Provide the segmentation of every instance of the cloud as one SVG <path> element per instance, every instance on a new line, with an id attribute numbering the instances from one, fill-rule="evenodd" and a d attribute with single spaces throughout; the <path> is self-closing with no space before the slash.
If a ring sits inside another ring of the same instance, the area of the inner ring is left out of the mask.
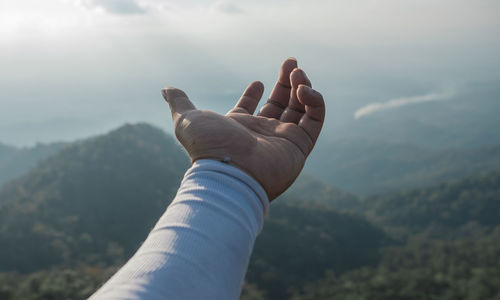
<path id="1" fill-rule="evenodd" d="M 239 14 L 243 13 L 243 10 L 238 6 L 233 3 L 227 2 L 215 2 L 213 6 L 215 9 L 221 12 L 228 14 Z"/>
<path id="2" fill-rule="evenodd" d="M 200 107 L 222 112 L 232 106 L 239 93 L 231 97 L 218 92 L 224 90 L 243 90 L 247 83 L 257 79 L 263 81 L 268 88 L 272 88 L 281 61 L 288 56 L 295 56 L 326 99 L 340 99 L 336 109 L 330 110 L 328 123 L 335 124 L 354 121 L 353 114 L 358 108 L 375 101 L 385 102 L 393 97 L 371 100 L 369 96 L 382 94 L 415 96 L 414 90 L 432 91 L 435 84 L 500 81 L 500 38 L 495 38 L 500 30 L 500 1 L 432 0 L 411 1 L 385 0 L 334 1 L 317 0 L 312 4 L 297 0 L 255 1 L 215 0 L 33 0 L 12 1 L 0 0 L 9 4 L 0 13 L 0 140 L 5 136 L 22 139 L 10 126 L 27 119 L 38 122 L 64 117 L 88 119 L 94 125 L 105 119 L 116 124 L 123 120 L 140 120 L 170 124 L 163 114 L 164 104 L 157 91 L 166 84 L 184 88 Z M 45 130 L 41 127 L 26 134 L 25 141 L 36 141 Z M 55 138 L 58 132 L 47 129 Z M 96 117 L 96 106 L 102 113 Z"/>
<path id="3" fill-rule="evenodd" d="M 100 8 L 111 14 L 141 14 L 145 13 L 145 9 L 140 6 L 135 0 L 88 0 L 84 3 L 89 7 L 96 8 Z"/>
<path id="4" fill-rule="evenodd" d="M 389 100 L 385 102 L 378 102 L 369 104 L 362 107 L 355 112 L 354 117 L 355 119 L 359 119 L 377 112 L 383 111 L 404 106 L 414 104 L 437 101 L 448 99 L 454 95 L 454 91 L 446 90 L 445 91 L 410 97 L 406 97 L 394 99 Z"/>

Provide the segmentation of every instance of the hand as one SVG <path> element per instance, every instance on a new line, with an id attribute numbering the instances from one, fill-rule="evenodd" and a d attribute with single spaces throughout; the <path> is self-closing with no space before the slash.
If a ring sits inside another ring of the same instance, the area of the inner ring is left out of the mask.
<path id="1" fill-rule="evenodd" d="M 165 99 L 169 103 L 175 128 L 175 134 L 188 153 L 193 162 L 200 159 L 213 159 L 221 161 L 226 158 L 230 159 L 229 163 L 245 171 L 261 184 L 271 201 L 285 191 L 294 181 L 299 174 L 321 131 L 325 114 L 325 107 L 322 95 L 311 88 L 311 84 L 305 73 L 297 67 L 297 60 L 290 58 L 283 63 L 278 80 L 267 102 L 256 116 L 253 115 L 264 90 L 263 83 L 256 81 L 249 85 L 234 108 L 224 115 L 204 110 L 197 110 L 183 91 L 173 88 L 167 88 L 161 91 Z"/>

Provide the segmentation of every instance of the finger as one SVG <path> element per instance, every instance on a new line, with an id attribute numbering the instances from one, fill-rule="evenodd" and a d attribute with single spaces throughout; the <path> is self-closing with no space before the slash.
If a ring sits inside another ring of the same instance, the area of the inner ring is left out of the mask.
<path id="1" fill-rule="evenodd" d="M 162 94 L 164 98 L 168 103 L 172 114 L 172 119 L 176 125 L 181 115 L 186 112 L 192 110 L 196 109 L 188 97 L 182 90 L 171 87 L 169 87 L 162 90 Z"/>
<path id="2" fill-rule="evenodd" d="M 264 85 L 259 81 L 255 81 L 250 84 L 245 91 L 234 108 L 230 112 L 234 112 L 250 114 L 254 113 L 259 101 L 263 95 L 264 89 Z"/>
<path id="3" fill-rule="evenodd" d="M 285 60 L 281 67 L 279 77 L 270 95 L 268 102 L 263 106 L 258 115 L 260 116 L 279 119 L 283 111 L 287 107 L 290 97 L 291 86 L 290 79 L 290 75 L 293 70 L 297 67 L 297 60 L 294 58 L 289 58 Z"/>
<path id="4" fill-rule="evenodd" d="M 296 68 L 290 75 L 291 89 L 291 93 L 289 102 L 287 107 L 281 115 L 280 120 L 284 122 L 293 123 L 297 124 L 305 112 L 305 107 L 298 99 L 297 92 L 300 84 L 311 87 L 311 83 L 306 74 L 303 70 Z"/>
<path id="5" fill-rule="evenodd" d="M 302 128 L 309 136 L 314 144 L 316 141 L 319 135 L 324 122 L 325 114 L 325 104 L 322 95 L 318 92 L 311 88 L 306 85 L 300 85 L 297 91 L 298 99 L 305 107 L 305 113 L 299 121 L 298 126 Z"/>

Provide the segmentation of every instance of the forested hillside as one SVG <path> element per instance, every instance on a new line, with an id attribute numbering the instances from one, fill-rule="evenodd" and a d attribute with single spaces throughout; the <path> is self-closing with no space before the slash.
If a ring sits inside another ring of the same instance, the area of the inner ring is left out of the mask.
<path id="1" fill-rule="evenodd" d="M 26 175 L 6 185 L 0 193 L 0 272 L 19 272 L 14 283 L 8 279 L 11 275 L 0 277 L 5 295 L 18 299 L 26 293 L 59 293 L 55 287 L 44 292 L 30 289 L 39 281 L 46 282 L 39 287 L 55 285 L 59 282 L 71 281 L 79 274 L 83 274 L 80 284 L 90 290 L 109 273 L 104 270 L 121 265 L 139 246 L 173 197 L 182 176 L 188 165 L 188 161 L 180 146 L 160 130 L 144 124 L 124 126 L 108 134 L 69 145 L 59 153 L 43 161 Z M 279 200 L 282 204 L 273 206 L 264 231 L 257 240 L 247 279 L 250 284 L 245 290 L 250 292 L 263 291 L 273 299 L 287 299 L 289 288 L 320 279 L 326 271 L 332 269 L 343 272 L 365 265 L 374 265 L 378 262 L 381 247 L 392 244 L 392 240 L 380 229 L 368 222 L 362 217 L 333 211 L 325 206 L 324 194 L 311 194 L 308 200 L 316 205 L 305 205 L 298 200 L 285 195 Z M 337 195 L 344 195 L 344 201 L 356 197 L 339 191 Z M 287 197 L 293 200 L 287 204 Z M 27 286 L 18 282 L 26 282 Z"/>
<path id="2" fill-rule="evenodd" d="M 119 261 L 131 254 L 146 235 L 175 193 L 181 177 L 188 166 L 187 159 L 178 145 L 161 131 L 146 125 L 128 125 L 108 134 L 71 145 L 56 155 L 44 161 L 27 175 L 5 186 L 0 192 L 0 239 L 3 245 L 0 249 L 0 270 L 5 271 L 15 270 L 26 272 L 61 264 L 70 265 L 78 261 L 93 263 L 100 261 L 111 263 Z"/>
<path id="3" fill-rule="evenodd" d="M 339 275 L 333 272 L 329 274 L 322 280 L 309 285 L 301 295 L 296 294 L 293 300 L 343 299 L 374 299 L 378 300 L 417 299 L 441 299 L 445 300 L 466 299 L 472 300 L 495 299 L 500 299 L 500 227 L 496 227 L 492 234 L 482 235 L 450 241 L 417 238 L 404 246 L 387 249 L 381 262 L 377 267 L 366 267 Z"/>
<path id="4" fill-rule="evenodd" d="M 360 198 L 354 194 L 341 190 L 328 184 L 305 172 L 302 172 L 292 186 L 284 193 L 283 197 L 286 197 L 286 203 L 309 207 L 312 206 L 324 206 L 332 208 L 336 210 L 347 211 L 354 209 L 360 205 Z"/>
<path id="5" fill-rule="evenodd" d="M 366 198 L 355 211 L 361 212 L 387 228 L 411 234 L 426 232 L 434 234 L 441 238 L 454 236 L 462 230 L 465 235 L 470 228 L 493 228 L 500 225 L 500 170 L 466 178 L 458 181 L 440 184 L 434 187 Z"/>
<path id="6" fill-rule="evenodd" d="M 273 203 L 263 231 L 257 239 L 241 299 L 423 299 L 498 299 L 500 243 L 500 171 L 493 171 L 430 187 L 361 198 L 333 187 L 306 174 L 302 175 L 291 189 Z M 163 131 L 145 124 L 124 126 L 107 134 L 71 144 L 41 162 L 27 174 L 5 185 L 0 191 L 0 299 L 83 299 L 89 295 L 124 263 L 139 246 L 172 198 L 189 163 L 181 147 Z"/>
<path id="7" fill-rule="evenodd" d="M 0 187 L 5 183 L 19 176 L 23 175 L 36 165 L 40 161 L 60 151 L 65 145 L 64 143 L 38 144 L 34 147 L 20 148 L 4 145 L 0 143 Z"/>
<path id="8" fill-rule="evenodd" d="M 303 206 L 287 205 L 287 198 L 280 198 L 281 203 L 273 206 L 265 224 L 265 228 L 257 240 L 246 279 L 250 283 L 265 291 L 269 299 L 287 299 L 289 290 L 300 287 L 306 283 L 320 279 L 328 270 L 335 270 L 338 274 L 363 266 L 376 265 L 380 258 L 380 252 L 383 247 L 395 244 L 382 230 L 366 221 L 363 217 L 344 213 L 339 213 L 324 207 L 307 208 Z"/>
<path id="9" fill-rule="evenodd" d="M 430 186 L 443 182 L 460 179 L 469 175 L 500 169 L 500 145 L 464 148 L 436 149 L 426 148 L 412 144 L 394 143 L 365 138 L 359 139 L 324 141 L 314 151 L 308 161 L 305 171 L 326 182 L 331 183 L 344 190 L 363 195 L 377 194 Z"/>
<path id="10" fill-rule="evenodd" d="M 331 272 L 322 280 L 308 285 L 302 293 L 296 293 L 293 300 L 326 299 L 495 299 L 500 299 L 500 259 L 500 172 L 496 171 L 429 188 L 367 198 L 355 210 L 364 214 L 374 222 L 384 227 L 391 236 L 401 241 L 405 245 L 386 247 L 383 252 L 383 258 L 376 267 L 365 267 L 342 274 Z"/>

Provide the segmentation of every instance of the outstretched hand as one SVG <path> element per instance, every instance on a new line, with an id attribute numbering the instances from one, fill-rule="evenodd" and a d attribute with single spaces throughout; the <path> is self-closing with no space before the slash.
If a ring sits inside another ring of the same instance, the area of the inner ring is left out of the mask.
<path id="1" fill-rule="evenodd" d="M 264 90 L 263 83 L 256 81 L 249 85 L 234 108 L 224 115 L 204 110 L 197 110 L 183 91 L 175 88 L 167 88 L 161 91 L 165 99 L 169 103 L 175 128 L 175 134 L 188 153 L 193 162 L 200 159 L 213 159 L 227 162 L 245 171 L 261 184 L 271 201 L 285 191 L 294 181 L 299 174 L 320 133 L 325 115 L 325 105 L 321 94 L 311 88 L 311 84 L 304 71 L 297 68 L 297 60 L 289 58 L 282 65 L 278 80 L 267 102 L 256 116 L 253 115 Z"/>

